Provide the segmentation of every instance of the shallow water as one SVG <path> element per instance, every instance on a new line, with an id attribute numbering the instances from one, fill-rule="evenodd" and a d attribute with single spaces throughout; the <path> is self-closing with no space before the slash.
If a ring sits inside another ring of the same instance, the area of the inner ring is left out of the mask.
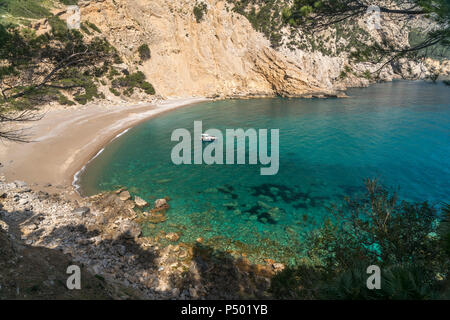
<path id="1" fill-rule="evenodd" d="M 111 143 L 83 172 L 80 183 L 84 194 L 92 194 L 105 190 L 112 190 L 120 186 L 127 186 L 131 193 L 148 200 L 169 196 L 171 208 L 168 212 L 168 220 L 162 224 L 144 226 L 144 235 L 153 236 L 162 230 L 166 232 L 177 231 L 182 233 L 180 241 L 193 243 L 197 237 L 203 237 L 207 244 L 223 250 L 246 251 L 254 261 L 269 258 L 292 264 L 299 255 L 304 232 L 311 229 L 328 216 L 327 206 L 342 201 L 344 197 L 363 191 L 363 180 L 368 177 L 378 178 L 384 185 L 399 189 L 399 195 L 404 199 L 418 201 L 427 200 L 436 204 L 450 200 L 450 87 L 422 82 L 399 81 L 348 91 L 349 99 L 281 99 L 228 100 L 201 104 L 180 109 L 154 118 L 134 128 Z M 194 120 L 203 120 L 203 129 L 216 128 L 222 130 L 229 128 L 280 129 L 280 169 L 276 176 L 260 176 L 260 165 L 174 165 L 171 161 L 171 150 L 177 143 L 171 141 L 172 130 L 187 127 L 192 133 Z"/>

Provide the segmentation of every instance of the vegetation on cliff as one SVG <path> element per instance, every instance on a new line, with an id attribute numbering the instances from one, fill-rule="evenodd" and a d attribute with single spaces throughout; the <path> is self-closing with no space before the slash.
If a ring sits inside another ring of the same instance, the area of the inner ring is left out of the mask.
<path id="1" fill-rule="evenodd" d="M 96 98 L 105 99 L 104 93 L 98 90 L 100 85 L 107 85 L 110 73 L 119 74 L 115 69 L 114 64 L 123 62 L 117 51 L 106 39 L 96 25 L 88 21 L 83 22 L 80 30 L 68 29 L 66 22 L 49 12 L 49 8 L 44 6 L 38 1 L 30 1 L 8 0 L 0 5 L 0 11 L 9 16 L 20 18 L 37 18 L 46 17 L 46 22 L 50 27 L 50 31 L 38 34 L 35 29 L 27 27 L 29 21 L 2 19 L 0 25 L 0 41 L 2 45 L 0 49 L 0 115 L 0 125 L 3 129 L 7 125 L 14 122 L 30 121 L 40 119 L 34 113 L 29 111 L 49 102 L 56 101 L 64 105 L 85 104 Z M 120 87 L 127 87 L 125 95 L 130 96 L 135 88 L 139 88 L 147 94 L 152 95 L 156 92 L 152 85 L 145 81 L 144 73 L 137 73 L 120 79 Z M 0 138 L 24 142 L 28 140 L 16 130 L 0 129 Z M 150 58 L 149 50 L 144 47 L 140 51 L 142 57 Z M 24 111 L 18 116 L 5 115 L 11 110 L 19 110 Z M 73 4 L 77 1 L 61 1 L 65 4 Z"/>
<path id="2" fill-rule="evenodd" d="M 336 79 L 341 81 L 352 75 L 358 78 L 372 81 L 379 78 L 382 71 L 388 66 L 394 67 L 400 59 L 419 62 L 426 58 L 444 60 L 450 58 L 449 37 L 449 1 L 411 0 L 393 0 L 383 1 L 347 0 L 332 1 L 324 0 L 299 0 L 288 2 L 277 0 L 264 1 L 260 0 L 228 0 L 232 10 L 247 17 L 255 29 L 263 33 L 271 42 L 272 47 L 285 49 L 320 53 L 324 56 L 333 58 L 338 57 L 348 60 L 348 64 L 352 65 L 352 72 L 342 70 L 341 76 Z M 371 6 L 380 6 L 380 25 L 376 29 L 369 26 L 374 20 L 377 8 Z M 358 67 L 353 69 L 353 65 L 362 64 Z"/>
<path id="3" fill-rule="evenodd" d="M 198 2 L 194 7 L 193 12 L 196 19 L 196 22 L 199 23 L 203 20 L 204 16 L 207 12 L 207 4 L 203 2 Z"/>
<path id="4" fill-rule="evenodd" d="M 450 43 L 450 31 L 449 27 L 450 17 L 450 3 L 446 0 L 399 0 L 377 1 L 351 0 L 295 0 L 292 5 L 284 8 L 283 13 L 284 21 L 294 28 L 302 28 L 314 33 L 343 23 L 348 24 L 358 19 L 366 17 L 368 23 L 373 13 L 386 15 L 390 21 L 422 36 L 421 41 L 413 42 L 408 41 L 404 46 L 398 40 L 382 36 L 382 40 L 371 43 L 365 43 L 365 48 L 359 48 L 353 53 L 353 57 L 357 57 L 362 60 L 379 63 L 383 63 L 383 66 L 401 57 L 419 58 L 436 54 L 439 45 L 444 57 L 448 57 L 448 50 Z M 416 18 L 427 19 L 430 25 L 426 28 L 414 29 L 411 26 Z M 383 29 L 381 19 L 377 21 L 371 21 L 372 24 L 379 24 L 373 28 Z M 443 52 L 442 47 L 446 48 Z"/>

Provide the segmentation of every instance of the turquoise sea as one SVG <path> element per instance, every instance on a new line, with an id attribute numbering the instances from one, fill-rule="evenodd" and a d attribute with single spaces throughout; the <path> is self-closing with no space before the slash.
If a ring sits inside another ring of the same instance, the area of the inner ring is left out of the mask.
<path id="1" fill-rule="evenodd" d="M 156 236 L 160 231 L 181 233 L 180 241 L 189 243 L 200 237 L 205 238 L 205 243 L 219 249 L 246 252 L 251 260 L 259 262 L 267 257 L 288 264 L 301 256 L 301 243 L 305 232 L 317 226 L 329 213 L 327 207 L 364 191 L 363 182 L 365 178 L 378 178 L 384 185 L 397 190 L 402 199 L 417 201 L 427 200 L 437 205 L 450 199 L 450 86 L 420 82 L 398 81 L 349 90 L 347 99 L 286 99 L 282 98 L 243 100 L 229 100 L 204 103 L 183 108 L 159 116 L 139 125 L 110 143 L 100 155 L 88 164 L 80 179 L 81 191 L 85 196 L 126 185 L 133 195 L 137 195 L 149 201 L 167 196 L 171 199 L 166 222 L 156 225 L 148 224 L 142 229 L 145 236 Z M 171 140 L 172 131 L 180 127 L 193 131 L 194 121 L 203 120 L 203 128 L 232 129 L 280 129 L 280 169 L 276 176 L 260 176 L 261 165 L 174 165 L 171 160 L 171 150 L 178 143 Z"/>

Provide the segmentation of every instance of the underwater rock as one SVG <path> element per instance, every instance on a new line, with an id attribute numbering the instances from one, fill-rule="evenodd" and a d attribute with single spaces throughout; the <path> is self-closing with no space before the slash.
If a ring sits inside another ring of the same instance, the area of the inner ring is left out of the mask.
<path id="1" fill-rule="evenodd" d="M 277 207 L 272 207 L 268 212 L 269 215 L 275 219 L 279 219 L 280 218 L 284 215 L 285 211 L 284 210 Z"/>
<path id="2" fill-rule="evenodd" d="M 237 206 L 238 208 L 238 203 L 236 202 L 232 202 L 230 203 L 226 203 L 222 205 L 227 208 L 229 210 L 234 210 Z"/>
<path id="3" fill-rule="evenodd" d="M 234 191 L 234 187 L 230 185 L 224 185 L 226 186 L 219 187 L 216 189 L 220 192 L 229 196 L 231 196 L 232 199 L 237 199 L 238 197 L 238 195 L 237 194 L 232 191 Z"/>
<path id="4" fill-rule="evenodd" d="M 175 233 L 171 232 L 173 233 L 168 233 L 165 237 L 167 240 L 172 241 L 174 242 L 179 240 L 180 239 L 180 235 L 177 233 Z"/>
<path id="5" fill-rule="evenodd" d="M 268 196 L 264 195 L 260 195 L 258 196 L 262 201 L 269 202 L 273 202 L 274 200 L 274 199 Z"/>
<path id="6" fill-rule="evenodd" d="M 140 208 L 142 208 L 148 205 L 148 203 L 143 199 L 138 196 L 136 196 L 134 201 L 135 201 L 136 206 Z"/>
<path id="7" fill-rule="evenodd" d="M 119 194 L 126 190 L 126 188 L 122 187 L 113 192 L 116 194 Z"/>
<path id="8" fill-rule="evenodd" d="M 267 204 L 262 201 L 258 201 L 258 205 L 261 207 L 269 210 L 272 209 L 272 206 L 271 206 Z"/>
<path id="9" fill-rule="evenodd" d="M 171 179 L 163 179 L 156 181 L 158 185 L 159 184 L 167 183 L 173 180 Z"/>
<path id="10" fill-rule="evenodd" d="M 162 214 L 152 214 L 145 220 L 148 221 L 150 223 L 156 224 L 164 222 L 168 219 L 167 218 L 165 214 L 161 213 Z"/>
<path id="11" fill-rule="evenodd" d="M 129 192 L 127 191 L 122 191 L 119 196 L 120 200 L 125 201 L 130 200 L 131 198 L 131 196 Z"/>
<path id="12" fill-rule="evenodd" d="M 156 210 L 157 209 L 168 208 L 169 206 L 166 199 L 157 199 L 154 204 Z"/>
<path id="13" fill-rule="evenodd" d="M 269 189 L 272 194 L 276 195 L 280 190 L 278 187 L 271 186 L 273 187 L 269 187 L 271 188 Z"/>

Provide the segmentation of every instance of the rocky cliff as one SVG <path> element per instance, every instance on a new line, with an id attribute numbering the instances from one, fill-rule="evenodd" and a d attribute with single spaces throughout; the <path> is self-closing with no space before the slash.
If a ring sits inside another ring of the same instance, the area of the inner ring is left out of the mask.
<path id="1" fill-rule="evenodd" d="M 214 97 L 279 95 L 286 96 L 298 96 L 317 95 L 321 93 L 330 94 L 350 86 L 358 86 L 370 84 L 370 78 L 361 75 L 367 70 L 372 72 L 377 66 L 359 64 L 343 77 L 343 70 L 349 66 L 348 51 L 338 55 L 327 55 L 317 50 L 290 48 L 286 45 L 274 49 L 264 35 L 254 30 L 254 26 L 242 15 L 232 10 L 233 2 L 218 0 L 201 1 L 205 6 L 200 18 L 195 15 L 195 8 L 199 2 L 195 0 L 180 0 L 176 1 L 162 0 L 101 0 L 81 3 L 83 20 L 94 22 L 123 55 L 128 65 L 135 66 L 144 72 L 161 96 L 201 96 Z M 442 67 L 424 63 L 412 64 L 404 60 L 398 67 L 389 65 L 381 74 L 381 79 L 388 81 L 397 78 L 423 78 Z M 399 41 L 407 41 L 407 34 L 392 22 L 387 21 L 381 33 L 377 31 L 370 33 L 360 20 L 358 28 L 375 40 L 385 37 L 398 37 Z M 151 58 L 140 64 L 137 49 L 141 44 L 147 44 L 151 51 Z M 323 47 L 336 49 L 342 40 L 329 35 Z M 285 45 L 288 34 L 288 30 L 282 30 Z"/>
<path id="2" fill-rule="evenodd" d="M 355 86 L 363 86 L 375 81 L 371 76 L 380 66 L 351 61 L 349 57 L 355 43 L 363 44 L 391 39 L 403 44 L 408 42 L 409 31 L 402 28 L 390 19 L 383 20 L 383 30 L 369 30 L 363 19 L 311 35 L 298 28 L 293 29 L 277 20 L 272 22 L 272 16 L 279 13 L 285 2 L 278 0 L 267 2 L 256 0 L 241 2 L 229 0 L 101 0 L 93 1 L 79 0 L 78 4 L 81 8 L 81 26 L 90 26 L 96 37 L 100 33 L 115 47 L 124 63 L 117 66 L 117 70 L 130 73 L 143 72 L 147 80 L 153 84 L 157 94 L 163 97 L 189 97 L 196 96 L 216 98 L 270 96 L 340 96 L 339 90 Z M 428 60 L 417 63 L 404 59 L 387 65 L 379 75 L 381 80 L 426 78 L 438 73 L 449 74 L 449 63 Z M 112 82 L 118 74 L 96 80 L 103 98 L 115 103 L 124 99 L 130 102 L 149 100 L 142 90 L 119 92 Z M 266 32 L 256 25 L 247 10 L 262 10 L 268 4 L 276 4 L 267 18 L 268 22 L 262 21 Z M 38 35 L 53 30 L 47 19 L 31 23 Z M 68 18 L 67 7 L 60 3 L 52 12 L 63 20 Z M 148 49 L 143 60 L 140 50 L 143 45 Z M 89 38 L 89 32 L 81 27 L 83 35 Z M 277 45 L 273 45 L 275 36 Z"/>
<path id="3" fill-rule="evenodd" d="M 262 34 L 255 31 L 249 21 L 241 15 L 230 11 L 227 2 L 214 0 L 205 1 L 207 9 L 199 22 L 193 12 L 197 1 L 191 0 L 170 1 L 166 0 L 104 0 L 93 2 L 81 2 L 82 20 L 95 23 L 123 56 L 127 64 L 138 68 L 143 71 L 150 80 L 158 93 L 165 97 L 205 96 L 210 97 L 287 95 L 301 96 L 307 94 L 326 93 L 330 94 L 334 91 L 317 80 L 296 62 L 270 47 L 270 43 Z M 151 52 L 151 58 L 140 65 L 137 49 L 141 44 L 147 44 Z"/>

